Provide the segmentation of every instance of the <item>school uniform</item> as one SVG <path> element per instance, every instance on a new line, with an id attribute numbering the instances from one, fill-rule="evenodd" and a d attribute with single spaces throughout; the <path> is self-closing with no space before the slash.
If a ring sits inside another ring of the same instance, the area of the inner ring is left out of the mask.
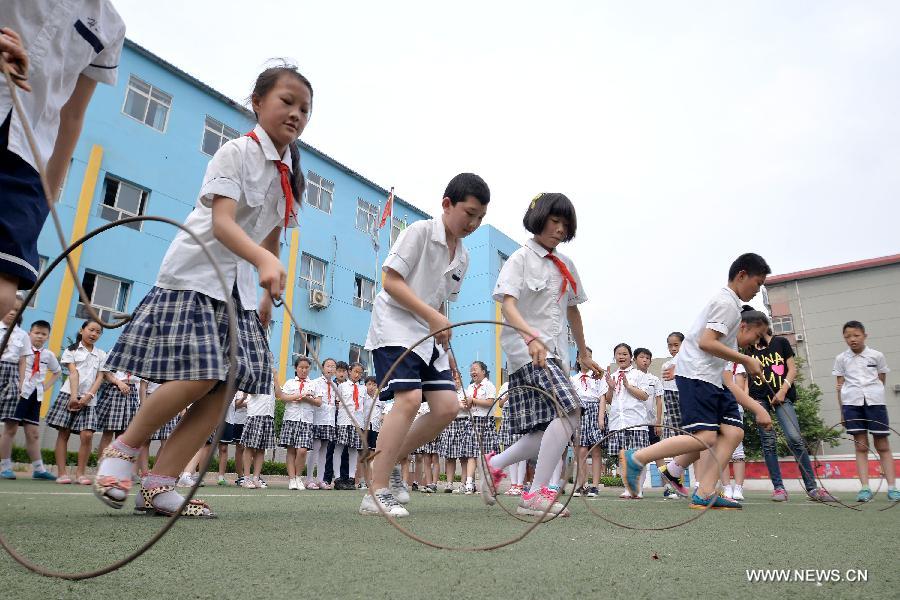
<path id="1" fill-rule="evenodd" d="M 660 441 L 661 437 L 656 434 L 655 427 L 656 423 L 660 422 L 659 415 L 656 414 L 656 402 L 658 398 L 662 399 L 664 404 L 664 389 L 660 378 L 650 373 L 647 373 L 648 383 L 648 394 L 647 407 L 649 423 L 648 433 L 650 444 L 654 444 Z"/>
<path id="2" fill-rule="evenodd" d="M 858 354 L 848 349 L 836 356 L 832 375 L 844 377 L 840 393 L 842 415 L 847 433 L 870 433 L 874 436 L 887 436 L 891 433 L 886 406 L 884 385 L 877 375 L 890 372 L 884 354 L 867 346 Z"/>
<path id="3" fill-rule="evenodd" d="M 362 449 L 362 444 L 357 426 L 362 426 L 364 418 L 364 400 L 367 393 L 363 382 L 353 382 L 348 380 L 338 385 L 338 396 L 341 406 L 337 406 L 337 419 L 335 443 L 358 450 Z"/>
<path id="4" fill-rule="evenodd" d="M 233 423 L 234 417 L 234 404 L 237 393 L 228 404 L 222 428 L 223 430 L 218 443 L 229 445 L 234 443 L 234 427 Z M 215 430 L 213 433 L 213 441 L 216 432 Z"/>
<path id="5" fill-rule="evenodd" d="M 670 380 L 663 380 L 664 403 L 664 422 L 663 439 L 682 434 L 674 428 L 681 428 L 682 422 L 677 383 L 674 378 Z M 675 365 L 675 358 L 673 357 L 663 363 L 662 370 L 664 371 Z"/>
<path id="6" fill-rule="evenodd" d="M 428 324 L 395 301 L 383 287 L 376 297 L 364 348 L 372 351 L 377 381 L 383 381 L 390 370 L 391 377 L 380 391 L 381 400 L 391 400 L 397 391 L 420 389 L 424 392 L 456 389 L 451 373 L 446 351 L 429 336 Z M 457 299 L 470 258 L 461 240 L 457 241 L 452 261 L 443 221 L 438 218 L 415 222 L 404 229 L 393 245 L 382 267 L 384 271 L 392 270 L 400 275 L 418 298 L 438 311 L 446 303 Z M 413 348 L 408 356 L 391 371 L 391 367 L 407 348 Z M 414 345 L 420 340 L 427 337 L 424 342 Z"/>
<path id="7" fill-rule="evenodd" d="M 279 440 L 279 446 L 287 448 L 300 448 L 313 449 L 313 425 L 315 406 L 307 402 L 287 402 L 285 408 Z M 281 390 L 287 394 L 295 394 L 299 393 L 315 396 L 316 390 L 313 381 L 307 378 L 301 381 L 297 376 L 285 382 Z"/>
<path id="8" fill-rule="evenodd" d="M 506 295 L 516 297 L 519 311 L 548 349 L 547 368 L 538 368 L 533 365 L 522 333 L 510 327 L 503 327 L 501 334 L 501 345 L 507 357 L 507 364 L 510 372 L 509 417 L 511 432 L 526 433 L 533 430 L 544 429 L 553 419 L 581 408 L 578 393 L 567 376 L 568 354 L 567 308 L 585 302 L 587 298 L 576 268 L 569 258 L 557 252 L 549 252 L 533 240 L 528 240 L 523 247 L 512 254 L 501 270 L 493 294 L 493 299 L 501 303 Z M 534 388 L 546 390 L 551 396 L 538 392 Z"/>
<path id="9" fill-rule="evenodd" d="M 107 354 L 95 345 L 92 350 L 88 350 L 80 341 L 76 349 L 66 348 L 59 362 L 63 365 L 74 364 L 78 374 L 79 381 L 78 390 L 71 390 L 71 379 L 67 378 L 62 385 L 54 403 L 47 415 L 46 422 L 48 426 L 58 429 L 67 429 L 74 432 L 85 430 L 96 431 L 96 427 L 94 410 L 97 400 L 96 396 L 92 397 L 88 405 L 75 412 L 68 411 L 68 405 L 72 398 L 72 392 L 78 398 L 87 393 L 93 384 L 99 370 L 107 358 Z"/>
<path id="10" fill-rule="evenodd" d="M 29 335 L 17 325 L 14 325 L 10 338 L 0 360 L 0 418 L 12 417 L 17 407 L 20 394 L 19 365 L 22 358 L 26 359 L 31 353 L 31 345 Z M 0 343 L 6 335 L 9 327 L 0 322 Z"/>
<path id="11" fill-rule="evenodd" d="M 61 367 L 53 352 L 45 348 L 35 348 L 29 343 L 27 347 L 31 349 L 31 353 L 26 357 L 25 376 L 20 395 L 12 413 L 8 414 L 6 410 L 5 401 L 2 408 L 2 421 L 16 422 L 22 424 L 39 425 L 41 403 L 44 393 L 44 384 L 48 371 L 57 374 L 61 373 Z"/>
<path id="12" fill-rule="evenodd" d="M 316 388 L 316 396 L 321 398 L 321 405 L 314 410 L 314 415 L 313 438 L 328 441 L 334 441 L 336 437 L 336 408 L 338 389 L 338 384 L 322 375 L 314 381 Z"/>
<path id="13" fill-rule="evenodd" d="M 471 434 L 473 438 L 472 444 L 477 455 L 499 451 L 499 445 L 495 422 L 491 413 L 493 406 L 486 407 L 473 405 L 471 409 L 472 421 Z M 497 396 L 497 390 L 492 382 L 485 378 L 479 384 L 471 383 L 468 387 L 466 393 L 470 399 L 495 400 Z"/>
<path id="14" fill-rule="evenodd" d="M 722 375 L 727 362 L 700 349 L 699 341 L 706 328 L 722 334 L 718 341 L 737 351 L 737 335 L 741 318 L 740 313 L 743 302 L 729 287 L 723 287 L 702 310 L 686 335 L 676 359 L 676 381 L 684 430 L 691 432 L 704 430 L 719 431 L 719 424 L 728 424 L 740 427 L 743 423 L 738 410 L 738 405 L 733 396 L 724 393 Z"/>
<path id="15" fill-rule="evenodd" d="M 439 434 L 436 438 L 426 443 L 415 450 L 414 449 L 414 454 L 421 454 L 425 455 L 438 454 L 440 450 L 441 434 Z M 430 412 L 430 405 L 426 402 L 422 402 L 417 413 L 416 419 Z"/>
<path id="16" fill-rule="evenodd" d="M 155 285 L 134 311 L 133 318 L 125 327 L 110 355 L 110 367 L 157 381 L 186 380 L 226 380 L 229 363 L 227 299 L 232 299 L 236 316 L 235 327 L 238 337 L 236 388 L 251 394 L 270 394 L 274 386 L 266 332 L 256 312 L 257 288 L 253 266 L 230 251 L 213 235 L 212 204 L 214 197 L 223 196 L 236 200 L 235 223 L 258 245 L 278 226 L 295 227 L 299 206 L 297 199 L 287 209 L 276 162 L 290 167 L 290 153 L 288 149 L 279 157 L 269 136 L 258 124 L 253 131 L 259 141 L 243 136 L 224 144 L 209 163 L 197 202 L 184 223 L 197 236 L 199 243 L 182 230 L 176 234 L 163 260 Z M 217 266 L 226 281 L 224 290 L 216 272 Z M 204 249 L 213 257 L 211 263 Z"/>
<path id="17" fill-rule="evenodd" d="M 253 449 L 271 449 L 275 447 L 274 421 L 275 397 L 271 392 L 267 394 L 249 394 L 247 398 L 247 420 L 242 434 L 241 443 L 245 447 Z"/>
<path id="18" fill-rule="evenodd" d="M 602 439 L 603 429 L 599 422 L 600 403 L 604 401 L 603 397 L 608 389 L 605 379 L 595 379 L 587 373 L 579 373 L 572 376 L 571 380 L 578 393 L 582 406 L 580 439 L 578 441 L 579 446 L 589 448 L 594 446 Z"/>
<path id="19" fill-rule="evenodd" d="M 246 404 L 239 408 L 236 405 L 237 397 L 232 402 L 233 409 L 232 418 L 232 437 L 234 445 L 241 445 L 243 433 L 247 419 L 248 410 Z"/>
<path id="20" fill-rule="evenodd" d="M 735 379 L 737 375 L 744 375 L 746 378 L 746 370 L 744 366 L 740 364 L 736 364 L 730 361 L 726 362 L 726 370 L 730 371 Z M 746 456 L 743 441 L 741 441 L 732 453 L 731 461 L 744 461 Z M 743 423 L 744 409 L 738 403 L 738 411 L 742 422 L 741 426 L 743 430 Z M 725 388 L 725 391 L 728 396 L 734 397 L 731 391 Z"/>
<path id="21" fill-rule="evenodd" d="M 615 385 L 611 402 L 607 408 L 609 433 L 606 446 L 608 454 L 617 455 L 620 450 L 637 449 L 646 447 L 650 444 L 647 424 L 650 420 L 648 405 L 649 400 L 641 400 L 633 395 L 625 386 L 625 381 L 632 386 L 649 393 L 649 376 L 632 365 L 626 369 L 619 368 L 610 376 Z"/>
<path id="22" fill-rule="evenodd" d="M 161 427 L 151 436 L 150 440 L 163 441 L 168 439 L 176 427 L 180 417 L 177 414 Z M 152 394 L 159 388 L 161 384 L 147 380 L 147 387 L 145 393 L 145 401 L 149 401 Z"/>
<path id="23" fill-rule="evenodd" d="M 454 460 L 460 458 L 477 457 L 477 451 L 473 443 L 475 438 L 472 432 L 472 425 L 466 409 L 462 407 L 463 397 L 463 392 L 459 389 L 457 396 L 460 407 L 456 418 L 448 424 L 441 435 L 439 449 L 440 456 Z"/>
<path id="24" fill-rule="evenodd" d="M 385 402 L 379 399 L 378 396 L 372 397 L 367 393 L 364 400 L 364 417 L 369 414 L 369 419 L 367 435 L 367 439 L 368 449 L 375 450 L 378 437 L 383 420 L 385 406 Z"/>
<path id="25" fill-rule="evenodd" d="M 18 113 L 13 108 L 12 96 L 5 82 L 0 87 L 0 221 L 0 271 L 19 278 L 19 289 L 30 289 L 37 279 L 39 262 L 37 239 L 49 211 L 37 169 L 38 164 L 46 164 L 54 149 L 60 125 L 60 110 L 69 99 L 81 74 L 99 83 L 116 84 L 119 59 L 124 41 L 125 25 L 109 0 L 30 0 L 25 2 L 3 2 L 0 6 L 0 25 L 15 30 L 23 40 L 29 59 L 28 82 L 32 89 L 28 94 L 18 90 L 17 96 L 33 133 L 39 155 L 33 155 Z"/>
<path id="26" fill-rule="evenodd" d="M 118 432 L 125 431 L 139 409 L 138 385 L 139 379 L 132 374 L 116 370 L 113 375 L 128 386 L 128 392 L 123 392 L 114 384 L 105 381 L 99 388 L 95 412 L 96 416 L 96 426 L 98 431 L 114 431 Z M 105 365 L 100 372 L 110 372 Z"/>
<path id="27" fill-rule="evenodd" d="M 504 382 L 498 392 L 498 399 L 504 400 L 504 404 L 501 408 L 500 427 L 498 433 L 498 443 L 503 450 L 508 448 L 522 437 L 522 434 L 516 434 L 512 433 L 509 427 L 509 421 L 508 417 L 509 411 L 508 392 L 509 386 L 509 382 Z"/>

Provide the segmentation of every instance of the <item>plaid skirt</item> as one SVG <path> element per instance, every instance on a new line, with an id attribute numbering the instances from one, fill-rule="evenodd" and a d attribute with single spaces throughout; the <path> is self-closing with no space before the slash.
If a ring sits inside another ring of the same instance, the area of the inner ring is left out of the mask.
<path id="1" fill-rule="evenodd" d="M 160 441 L 168 439 L 177 425 L 180 419 L 181 418 L 177 415 L 166 423 L 151 436 L 151 440 L 155 440 Z"/>
<path id="2" fill-rule="evenodd" d="M 46 421 L 47 425 L 56 429 L 67 429 L 77 433 L 83 430 L 97 431 L 95 419 L 94 407 L 87 406 L 76 412 L 69 412 L 68 407 L 71 398 L 70 394 L 60 392 L 57 397 L 56 401 L 46 416 Z"/>
<path id="3" fill-rule="evenodd" d="M 18 404 L 19 392 L 18 363 L 0 362 L 0 419 L 13 418 Z"/>
<path id="4" fill-rule="evenodd" d="M 509 378 L 509 427 L 512 432 L 525 434 L 548 424 L 554 419 L 561 416 L 555 403 L 544 394 L 532 389 L 519 386 L 530 386 L 555 394 L 563 412 L 569 414 L 581 406 L 580 398 L 569 378 L 555 360 L 547 360 L 547 368 L 537 368 L 531 362 L 516 371 Z"/>
<path id="5" fill-rule="evenodd" d="M 139 398 L 136 384 L 132 383 L 128 384 L 129 394 L 123 394 L 116 385 L 105 383 L 100 387 L 94 413 L 95 412 L 97 431 L 125 431 L 139 408 Z"/>
<path id="6" fill-rule="evenodd" d="M 336 425 L 313 425 L 313 438 L 316 439 L 328 441 L 334 441 L 336 438 Z"/>
<path id="7" fill-rule="evenodd" d="M 278 445 L 287 448 L 299 448 L 312 449 L 313 443 L 313 424 L 304 422 L 292 420 L 282 421 L 282 426 Z"/>
<path id="8" fill-rule="evenodd" d="M 473 416 L 473 444 L 476 454 L 480 452 L 486 454 L 499 451 L 499 442 L 495 422 L 493 416 Z M 479 435 L 481 441 L 479 446 Z"/>
<path id="9" fill-rule="evenodd" d="M 168 290 L 154 286 L 134 311 L 133 318 L 125 327 L 107 358 L 106 365 L 109 369 L 129 372 L 144 379 L 156 382 L 179 380 L 208 380 L 225 381 L 228 369 L 228 323 L 226 303 L 192 290 Z M 271 372 L 271 360 L 265 331 L 255 311 L 242 309 L 236 287 L 232 295 L 237 317 L 236 329 L 238 335 L 236 384 L 238 389 L 251 394 L 271 393 L 274 385 Z"/>
<path id="10" fill-rule="evenodd" d="M 334 440 L 336 444 L 340 444 L 357 450 L 361 450 L 363 446 L 362 445 L 358 429 L 353 425 L 338 425 L 336 428 L 336 434 Z"/>
<path id="11" fill-rule="evenodd" d="M 440 444 L 442 435 L 438 435 L 435 439 L 425 444 L 414 451 L 414 454 L 438 454 L 440 450 Z"/>
<path id="12" fill-rule="evenodd" d="M 458 417 L 452 421 L 442 433 L 440 443 L 439 454 L 444 457 L 451 459 L 477 457 L 477 449 L 474 444 L 475 439 L 471 423 L 468 417 Z"/>
<path id="13" fill-rule="evenodd" d="M 525 434 L 513 433 L 509 427 L 509 418 L 504 418 L 501 422 L 501 426 L 498 435 L 498 443 L 504 450 L 510 447 Z"/>
<path id="14" fill-rule="evenodd" d="M 242 436 L 241 443 L 245 447 L 253 449 L 271 449 L 275 447 L 274 422 L 274 417 L 266 415 L 248 417 Z"/>
<path id="15" fill-rule="evenodd" d="M 733 461 L 744 461 L 746 457 L 745 454 L 745 450 L 742 442 L 734 449 L 731 459 Z"/>
<path id="16" fill-rule="evenodd" d="M 602 438 L 602 430 L 598 422 L 599 414 L 599 402 L 582 402 L 581 428 L 579 446 L 589 448 L 595 445 Z"/>
<path id="17" fill-rule="evenodd" d="M 679 391 L 664 390 L 664 419 L 663 423 L 668 427 L 682 427 L 682 422 L 679 395 Z M 669 429 L 663 429 L 663 439 L 676 436 L 682 433 Z"/>
<path id="18" fill-rule="evenodd" d="M 611 455 L 618 455 L 620 450 L 639 449 L 644 448 L 650 445 L 649 438 L 649 432 L 645 430 L 625 429 L 627 430 L 618 430 L 610 433 L 605 445 L 608 453 Z"/>

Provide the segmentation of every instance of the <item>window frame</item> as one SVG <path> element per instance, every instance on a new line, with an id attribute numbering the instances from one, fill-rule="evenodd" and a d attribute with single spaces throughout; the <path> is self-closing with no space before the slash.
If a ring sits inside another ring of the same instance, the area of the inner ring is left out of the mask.
<path id="1" fill-rule="evenodd" d="M 98 206 L 97 213 L 100 218 L 112 222 L 116 222 L 128 217 L 139 216 L 146 214 L 147 205 L 149 200 L 150 190 L 115 176 L 107 172 L 104 178 L 103 195 Z M 138 214 L 132 213 L 126 209 L 117 206 L 122 184 L 142 192 Z M 116 192 L 114 200 L 116 204 L 110 205 L 106 204 L 107 192 L 110 182 L 114 182 L 119 186 Z M 142 231 L 143 221 L 133 222 L 125 225 L 125 226 L 137 231 Z M 104 213 L 105 209 L 118 212 L 118 218 L 114 219 L 109 219 Z"/>
<path id="2" fill-rule="evenodd" d="M 356 273 L 354 276 L 354 292 L 353 305 L 357 307 L 372 312 L 376 294 L 376 286 L 374 281 L 360 274 Z M 363 298 L 361 294 L 363 290 L 362 281 L 371 284 L 371 300 Z"/>
<path id="3" fill-rule="evenodd" d="M 348 354 L 348 364 L 352 364 L 354 362 L 358 362 L 363 365 L 365 373 L 370 373 L 373 366 L 373 359 L 371 351 L 367 350 L 362 346 L 351 342 Z M 354 359 L 354 352 L 356 357 Z"/>
<path id="4" fill-rule="evenodd" d="M 306 178 L 306 188 L 304 192 L 306 195 L 306 203 L 311 206 L 327 214 L 331 214 L 334 202 L 334 197 L 335 183 L 328 179 L 309 169 Z M 321 207 L 322 194 L 327 194 L 329 198 L 328 206 L 327 210 Z M 316 201 L 312 200 L 312 192 L 314 187 L 316 191 Z M 330 189 L 327 188 L 330 184 Z"/>
<path id="5" fill-rule="evenodd" d="M 110 321 L 127 315 L 127 306 L 133 282 L 113 276 L 87 269 L 82 276 L 82 285 L 87 292 L 90 286 L 91 305 L 103 321 Z M 117 283 L 116 300 L 117 307 L 96 304 L 95 297 L 98 288 L 97 283 L 97 277 Z M 76 316 L 80 318 L 89 318 L 89 314 L 86 310 L 86 306 L 78 296 L 76 306 Z M 93 284 L 88 285 L 86 279 L 89 275 L 95 278 Z M 123 295 L 123 285 L 125 289 Z"/>
<path id="6" fill-rule="evenodd" d="M 230 127 L 223 122 L 207 114 L 205 117 L 203 129 L 201 137 L 200 151 L 207 156 L 214 156 L 215 152 L 212 154 L 207 153 L 204 147 L 207 131 L 208 131 L 219 137 L 219 142 L 216 151 L 229 141 L 236 139 L 242 135 L 237 130 Z M 209 122 L 212 121 L 221 127 L 221 131 L 217 131 L 211 128 Z M 228 137 L 226 130 L 234 133 L 234 137 Z"/>
<path id="7" fill-rule="evenodd" d="M 313 347 L 316 356 L 320 356 L 323 335 L 306 330 L 300 330 L 293 328 L 293 335 L 291 353 L 292 358 L 296 359 L 302 356 L 312 359 L 313 357 L 309 352 L 309 348 Z M 304 347 L 305 353 L 302 354 L 297 351 L 298 344 L 303 345 L 303 337 L 300 332 L 307 334 L 307 342 Z"/>
<path id="8" fill-rule="evenodd" d="M 358 196 L 357 201 L 355 224 L 356 229 L 370 235 L 376 230 L 379 223 L 379 208 L 375 205 Z M 360 227 L 359 219 L 361 211 L 371 219 L 367 218 L 367 223 L 365 228 Z"/>
<path id="9" fill-rule="evenodd" d="M 308 253 L 301 252 L 300 276 L 299 277 L 298 286 L 307 289 L 318 289 L 324 291 L 325 289 L 328 270 L 328 262 Z M 303 276 L 303 261 L 308 258 L 312 266 L 313 261 L 322 265 L 322 281 L 320 282 Z"/>
<path id="10" fill-rule="evenodd" d="M 391 219 L 390 242 L 390 246 L 394 246 L 393 245 L 399 237 L 403 230 L 404 230 L 408 227 L 408 223 L 405 218 L 402 220 L 393 216 Z M 397 232 L 395 237 L 394 233 L 395 228 Z"/>
<path id="11" fill-rule="evenodd" d="M 129 74 L 129 79 L 126 85 L 126 91 L 121 110 L 122 114 L 161 133 L 166 133 L 173 102 L 174 96 L 147 82 L 133 74 Z M 151 100 L 166 107 L 166 114 L 162 129 L 158 129 L 154 126 L 146 122 L 147 115 L 149 111 Z M 126 111 L 129 95 L 131 91 L 142 96 L 147 99 L 147 105 L 145 109 L 143 117 L 140 119 Z M 159 99 L 153 97 L 153 90 L 168 97 L 168 104 L 164 105 Z M 132 87 L 133 79 L 149 87 L 149 91 L 146 93 L 136 87 Z"/>
<path id="12" fill-rule="evenodd" d="M 40 277 L 43 273 L 49 261 L 48 257 L 39 254 L 38 277 Z M 33 309 L 37 307 L 37 303 L 40 293 L 40 289 L 37 290 L 33 296 L 30 301 L 26 308 Z"/>
<path id="13" fill-rule="evenodd" d="M 772 317 L 772 330 L 774 335 L 781 335 L 781 336 L 793 334 L 795 333 L 792 315 L 781 315 Z M 786 323 L 789 328 L 785 329 Z"/>

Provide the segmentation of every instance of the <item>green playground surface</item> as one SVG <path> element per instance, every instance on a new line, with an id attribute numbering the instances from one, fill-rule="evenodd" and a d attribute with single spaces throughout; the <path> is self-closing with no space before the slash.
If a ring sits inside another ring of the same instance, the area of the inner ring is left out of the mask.
<path id="1" fill-rule="evenodd" d="M 274 483 L 266 491 L 208 485 L 198 493 L 220 514 L 219 520 L 182 520 L 154 548 L 123 569 L 90 581 L 67 581 L 33 575 L 4 554 L 0 560 L 0 590 L 6 599 L 56 598 L 103 599 L 146 598 L 528 598 L 567 597 L 664 598 L 820 598 L 896 597 L 900 586 L 900 507 L 880 511 L 889 505 L 883 492 L 859 511 L 813 503 L 795 493 L 789 503 L 775 504 L 763 493 L 748 493 L 744 511 L 709 511 L 694 522 L 666 531 L 633 531 L 613 525 L 590 513 L 585 503 L 606 517 L 632 526 L 665 527 L 696 515 L 683 500 L 663 500 L 655 490 L 642 500 L 619 500 L 620 488 L 606 488 L 597 499 L 572 499 L 572 517 L 541 524 L 526 539 L 497 551 L 468 553 L 434 550 L 404 537 L 381 517 L 363 517 L 356 514 L 362 492 L 313 491 L 295 492 Z M 119 559 L 149 538 L 163 523 L 163 518 L 131 515 L 130 505 L 119 512 L 105 507 L 85 488 L 24 480 L 0 482 L 0 529 L 12 545 L 31 559 L 55 570 L 89 571 Z M 446 545 L 486 545 L 519 535 L 527 525 L 475 496 L 412 493 L 411 516 L 401 522 L 418 535 Z M 821 585 L 811 581 L 748 583 L 746 569 L 834 570 Z M 865 571 L 867 582 L 831 581 L 834 576 L 861 578 L 855 570 Z M 514 512 L 514 497 L 500 500 Z M 850 504 L 854 495 L 844 494 L 839 497 Z"/>

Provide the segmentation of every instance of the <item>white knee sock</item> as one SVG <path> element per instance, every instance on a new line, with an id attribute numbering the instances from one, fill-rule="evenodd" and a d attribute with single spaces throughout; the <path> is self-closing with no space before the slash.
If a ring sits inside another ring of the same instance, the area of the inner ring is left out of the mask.
<path id="1" fill-rule="evenodd" d="M 319 440 L 321 441 L 317 462 L 318 467 L 317 478 L 317 482 L 324 482 L 325 467 L 327 459 L 327 454 L 328 442 L 325 440 Z"/>
<path id="2" fill-rule="evenodd" d="M 509 466 L 509 475 L 511 483 L 515 485 L 521 485 L 524 483 L 524 479 L 526 467 L 526 461 L 520 461 Z"/>
<path id="3" fill-rule="evenodd" d="M 306 467 L 306 472 L 307 480 L 310 481 L 314 480 L 313 475 L 317 460 L 321 440 L 315 439 L 313 441 L 313 447 L 307 452 Z"/>
<path id="4" fill-rule="evenodd" d="M 545 431 L 541 441 L 534 478 L 531 489 L 535 493 L 550 484 L 554 471 L 561 466 L 560 456 L 568 444 L 573 429 L 576 425 L 577 413 L 573 413 L 563 418 L 557 418 L 552 421 Z"/>
<path id="5" fill-rule="evenodd" d="M 332 467 L 334 475 L 334 479 L 340 478 L 340 466 L 341 458 L 345 445 L 341 444 L 335 444 L 334 450 L 332 458 Z"/>
<path id="6" fill-rule="evenodd" d="M 563 462 L 564 461 L 560 460 L 554 469 L 549 482 L 552 485 L 557 485 L 560 480 L 562 476 Z"/>
<path id="7" fill-rule="evenodd" d="M 544 435 L 544 431 L 534 431 L 522 437 L 512 445 L 499 454 L 495 455 L 490 461 L 490 465 L 495 468 L 504 468 L 510 465 L 536 457 L 541 447 L 541 440 Z"/>
<path id="8" fill-rule="evenodd" d="M 355 478 L 356 471 L 358 462 L 358 451 L 352 448 L 348 450 L 349 460 L 349 469 L 348 473 L 350 478 Z"/>

